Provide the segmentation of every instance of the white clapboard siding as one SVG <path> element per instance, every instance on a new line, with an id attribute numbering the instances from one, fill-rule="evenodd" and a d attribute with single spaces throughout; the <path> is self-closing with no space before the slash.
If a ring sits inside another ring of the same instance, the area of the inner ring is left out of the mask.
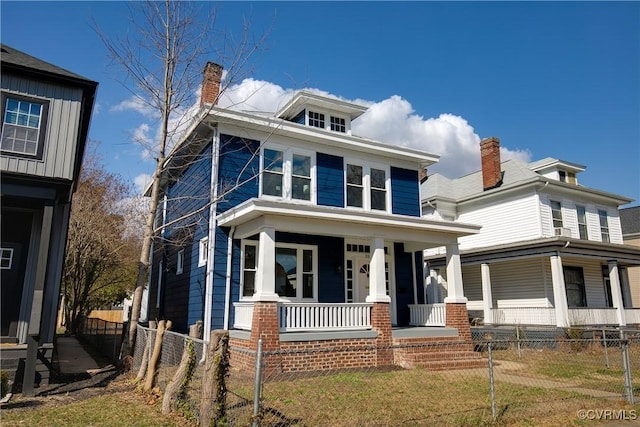
<path id="1" fill-rule="evenodd" d="M 477 264 L 462 267 L 463 283 L 464 295 L 470 301 L 480 301 L 483 299 L 481 275 L 481 266 Z"/>
<path id="2" fill-rule="evenodd" d="M 0 161 L 0 172 L 12 172 L 52 178 L 73 179 L 74 162 L 78 133 L 78 124 L 80 119 L 82 90 L 48 83 L 40 81 L 36 82 L 15 76 L 2 74 L 2 91 L 9 94 L 13 94 L 49 100 L 49 106 L 42 160 L 22 158 L 3 155 Z"/>
<path id="3" fill-rule="evenodd" d="M 490 264 L 491 286 L 494 306 L 497 306 L 497 301 L 504 300 L 512 301 L 517 300 L 522 300 L 522 306 L 530 306 L 527 300 L 536 301 L 543 299 L 553 300 L 549 297 L 553 294 L 552 287 L 550 268 L 546 266 L 548 260 L 541 258 L 531 258 L 514 261 L 494 263 Z"/>
<path id="4" fill-rule="evenodd" d="M 540 237 L 540 230 L 538 216 L 538 204 L 536 194 L 506 199 L 497 203 L 479 208 L 461 207 L 458 218 L 459 222 L 482 225 L 480 234 L 462 237 L 459 240 L 461 250 L 473 248 L 490 246 L 532 239 Z"/>

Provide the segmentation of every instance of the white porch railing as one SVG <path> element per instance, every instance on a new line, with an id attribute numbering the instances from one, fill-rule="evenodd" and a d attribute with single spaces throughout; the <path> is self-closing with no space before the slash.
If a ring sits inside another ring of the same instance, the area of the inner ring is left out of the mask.
<path id="1" fill-rule="evenodd" d="M 568 310 L 569 324 L 573 326 L 604 325 L 618 325 L 617 309 L 613 308 L 571 308 Z"/>
<path id="2" fill-rule="evenodd" d="M 279 305 L 279 326 L 281 332 L 304 331 L 356 330 L 364 330 L 371 329 L 371 313 L 373 304 L 369 303 L 311 303 L 281 302 Z"/>
<path id="3" fill-rule="evenodd" d="M 421 304 L 409 305 L 410 313 L 410 325 L 415 326 L 446 326 L 446 305 L 443 303 L 438 303 L 436 304 Z"/>
<path id="4" fill-rule="evenodd" d="M 635 324 L 640 324 L 640 308 L 629 308 L 625 309 L 625 314 L 626 322 L 628 325 Z"/>
<path id="5" fill-rule="evenodd" d="M 251 330 L 252 325 L 253 311 L 254 306 L 253 302 L 236 302 L 233 303 L 235 310 L 234 325 L 233 325 L 235 329 L 247 330 Z"/>
<path id="6" fill-rule="evenodd" d="M 494 308 L 492 311 L 494 324 L 503 324 L 542 325 L 556 326 L 556 322 L 555 309 L 552 307 L 511 307 L 507 308 Z"/>

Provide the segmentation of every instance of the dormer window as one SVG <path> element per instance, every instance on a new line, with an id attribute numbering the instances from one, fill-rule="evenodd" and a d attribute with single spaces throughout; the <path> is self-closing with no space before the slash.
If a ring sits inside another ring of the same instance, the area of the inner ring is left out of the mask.
<path id="1" fill-rule="evenodd" d="M 308 111 L 308 125 L 310 126 L 324 129 L 325 127 L 325 116 L 324 114 L 311 111 Z"/>
<path id="2" fill-rule="evenodd" d="M 559 171 L 559 180 L 562 182 L 567 182 L 567 178 L 566 173 L 565 171 Z"/>
<path id="3" fill-rule="evenodd" d="M 346 133 L 346 122 L 344 118 L 337 117 L 333 116 L 330 117 L 330 122 L 331 130 L 337 132 Z"/>

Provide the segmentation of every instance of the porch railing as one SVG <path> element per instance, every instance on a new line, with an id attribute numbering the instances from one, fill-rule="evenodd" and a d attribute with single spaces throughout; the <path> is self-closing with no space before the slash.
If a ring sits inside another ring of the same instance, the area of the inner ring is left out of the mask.
<path id="1" fill-rule="evenodd" d="M 281 332 L 304 331 L 352 330 L 362 330 L 371 329 L 371 317 L 372 303 L 311 303 L 281 302 L 279 305 L 279 326 Z"/>
<path id="2" fill-rule="evenodd" d="M 573 326 L 602 325 L 617 325 L 619 322 L 617 316 L 617 309 L 613 308 L 571 308 L 568 310 L 569 324 Z"/>
<path id="3" fill-rule="evenodd" d="M 435 304 L 421 304 L 409 305 L 410 313 L 410 325 L 415 326 L 446 326 L 446 305 L 443 303 L 437 303 Z"/>
<path id="4" fill-rule="evenodd" d="M 235 302 L 233 304 L 235 309 L 234 328 L 237 329 L 247 330 L 251 330 L 252 325 L 253 311 L 253 302 Z"/>
<path id="5" fill-rule="evenodd" d="M 640 308 L 627 308 L 626 310 L 625 308 L 625 313 L 626 323 L 630 325 L 633 324 L 640 324 Z"/>
<path id="6" fill-rule="evenodd" d="M 535 325 L 544 325 L 555 326 L 556 322 L 555 309 L 552 307 L 511 307 L 507 308 L 494 308 L 492 311 L 493 319 L 493 324 L 512 324 Z"/>

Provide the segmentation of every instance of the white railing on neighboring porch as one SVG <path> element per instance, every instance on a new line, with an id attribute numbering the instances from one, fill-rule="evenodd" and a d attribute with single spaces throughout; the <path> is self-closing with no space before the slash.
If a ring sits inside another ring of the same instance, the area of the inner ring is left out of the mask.
<path id="1" fill-rule="evenodd" d="M 281 302 L 279 305 L 279 324 L 281 332 L 302 331 L 358 330 L 364 330 L 371 329 L 371 319 L 372 303 L 311 303 Z"/>
<path id="2" fill-rule="evenodd" d="M 410 313 L 410 325 L 415 326 L 446 326 L 446 307 L 444 303 L 437 303 L 435 304 L 421 304 L 409 305 Z"/>
<path id="3" fill-rule="evenodd" d="M 236 302 L 233 303 L 235 310 L 234 327 L 235 329 L 250 330 L 252 326 L 253 310 L 254 305 L 253 302 Z"/>
<path id="4" fill-rule="evenodd" d="M 616 325 L 619 323 L 617 315 L 617 309 L 613 308 L 570 308 L 568 310 L 569 324 L 573 326 L 605 325 Z"/>
<path id="5" fill-rule="evenodd" d="M 510 307 L 506 308 L 496 308 L 492 309 L 493 324 L 502 324 L 543 325 L 555 326 L 556 322 L 555 309 L 552 307 Z M 484 323 L 487 323 L 486 318 Z"/>
<path id="6" fill-rule="evenodd" d="M 626 322 L 628 325 L 635 324 L 640 324 L 640 308 L 629 308 L 625 309 L 625 314 Z"/>

